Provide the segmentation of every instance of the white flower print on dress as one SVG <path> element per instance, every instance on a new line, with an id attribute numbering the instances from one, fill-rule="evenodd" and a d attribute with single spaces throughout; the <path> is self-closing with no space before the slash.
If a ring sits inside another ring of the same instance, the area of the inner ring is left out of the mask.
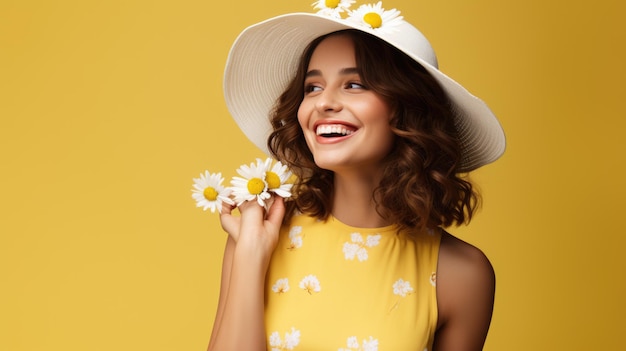
<path id="1" fill-rule="evenodd" d="M 269 338 L 269 342 L 271 347 L 271 351 L 294 350 L 297 345 L 299 344 L 300 340 L 300 331 L 292 327 L 290 332 L 285 333 L 284 339 L 281 339 L 280 334 L 276 331 L 271 334 Z"/>
<path id="2" fill-rule="evenodd" d="M 343 248 L 344 255 L 346 260 L 354 260 L 356 256 L 360 262 L 364 261 L 368 259 L 368 253 L 367 248 L 371 248 L 376 246 L 380 244 L 381 234 L 372 235 L 368 235 L 365 241 L 360 233 L 351 233 L 351 242 L 344 243 Z"/>
<path id="3" fill-rule="evenodd" d="M 338 351 L 378 351 L 378 340 L 370 336 L 369 339 L 364 339 L 360 345 L 356 336 L 352 336 L 347 339 L 347 348 L 339 348 Z"/>
<path id="4" fill-rule="evenodd" d="M 414 291 L 409 282 L 402 279 L 397 280 L 393 285 L 393 293 L 402 297 L 406 297 L 406 296 Z"/>
<path id="5" fill-rule="evenodd" d="M 272 287 L 272 291 L 279 294 L 284 293 L 286 293 L 290 289 L 289 285 L 288 278 L 281 278 L 276 281 L 276 282 Z"/>
<path id="6" fill-rule="evenodd" d="M 393 290 L 393 294 L 399 296 L 399 297 L 393 305 L 389 310 L 389 314 L 390 313 L 397 308 L 400 302 L 400 299 L 412 294 L 414 290 L 409 281 L 405 281 L 402 279 L 398 279 L 392 286 Z"/>
<path id="7" fill-rule="evenodd" d="M 320 292 L 321 290 L 321 286 L 319 281 L 317 277 L 313 275 L 308 275 L 301 280 L 299 284 L 299 287 L 304 290 L 310 294 L 314 292 Z"/>
<path id="8" fill-rule="evenodd" d="M 359 346 L 359 344 L 356 336 L 351 336 L 353 337 L 349 337 L 347 341 L 347 346 L 350 348 L 358 348 Z"/>
<path id="9" fill-rule="evenodd" d="M 298 248 L 302 247 L 303 242 L 302 227 L 300 226 L 295 226 L 290 229 L 289 234 L 290 243 L 288 247 L 286 248 L 289 250 L 294 250 Z"/>

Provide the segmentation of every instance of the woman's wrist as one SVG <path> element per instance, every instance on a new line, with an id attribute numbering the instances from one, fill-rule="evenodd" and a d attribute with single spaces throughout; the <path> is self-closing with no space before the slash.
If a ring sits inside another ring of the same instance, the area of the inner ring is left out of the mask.
<path id="1" fill-rule="evenodd" d="M 241 236 L 237 242 L 234 253 L 233 260 L 235 262 L 242 262 L 248 267 L 262 268 L 261 273 L 265 274 L 269 264 L 275 245 L 270 245 L 266 242 L 257 238 L 251 238 L 247 236 Z"/>

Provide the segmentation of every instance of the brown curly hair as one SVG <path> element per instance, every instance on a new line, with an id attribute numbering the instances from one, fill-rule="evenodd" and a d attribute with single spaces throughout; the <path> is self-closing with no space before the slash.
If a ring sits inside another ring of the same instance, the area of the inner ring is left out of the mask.
<path id="1" fill-rule="evenodd" d="M 364 85 L 382 97 L 389 105 L 393 114 L 390 124 L 396 139 L 392 150 L 384 161 L 382 180 L 372 195 L 378 212 L 383 218 L 396 224 L 400 230 L 420 230 L 469 222 L 479 203 L 479 196 L 465 174 L 458 173 L 462 156 L 453 114 L 448 98 L 436 80 L 418 63 L 406 55 L 378 38 L 357 30 L 344 30 L 320 37 L 310 43 L 303 53 L 293 79 L 278 100 L 271 114 L 271 121 L 274 130 L 268 140 L 268 146 L 274 157 L 288 165 L 298 180 L 294 187 L 294 201 L 288 202 L 287 222 L 295 210 L 326 220 L 332 212 L 333 172 L 318 168 L 307 145 L 297 118 L 297 113 L 304 96 L 304 80 L 313 51 L 322 40 L 332 35 L 348 35 L 354 43 L 357 69 Z"/>

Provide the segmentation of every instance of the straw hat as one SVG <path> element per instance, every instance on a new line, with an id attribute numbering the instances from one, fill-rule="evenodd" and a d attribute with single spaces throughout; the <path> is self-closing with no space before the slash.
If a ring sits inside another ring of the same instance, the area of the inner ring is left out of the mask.
<path id="1" fill-rule="evenodd" d="M 425 68 L 440 84 L 451 100 L 461 144 L 463 157 L 460 171 L 467 172 L 494 161 L 501 156 L 505 148 L 505 135 L 497 119 L 486 104 L 439 70 L 435 53 L 427 39 L 413 26 L 404 20 L 395 9 L 384 11 L 380 2 L 375 5 L 364 5 L 354 11 L 348 11 L 349 18 L 341 18 L 341 5 L 352 1 L 342 0 L 337 8 L 331 9 L 325 8 L 324 1 L 317 1 L 317 7 L 323 9 L 317 13 L 293 13 L 274 17 L 246 28 L 235 41 L 228 56 L 224 76 L 224 93 L 228 110 L 245 135 L 259 148 L 268 154 L 267 141 L 272 129 L 269 119 L 269 114 L 277 99 L 295 74 L 301 54 L 309 43 L 318 37 L 340 30 L 355 29 L 374 35 L 406 54 Z"/>

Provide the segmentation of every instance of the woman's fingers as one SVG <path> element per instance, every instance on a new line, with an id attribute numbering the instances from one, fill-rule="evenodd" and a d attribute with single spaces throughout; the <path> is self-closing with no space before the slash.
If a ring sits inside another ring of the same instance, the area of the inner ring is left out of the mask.
<path id="1" fill-rule="evenodd" d="M 221 211 L 220 216 L 220 222 L 222 227 L 236 242 L 239 236 L 240 218 L 232 215 L 233 209 L 237 206 L 233 205 L 224 204 Z"/>
<path id="2" fill-rule="evenodd" d="M 256 201 L 246 201 L 239 206 L 239 210 L 241 214 L 241 228 L 249 226 L 252 230 L 262 228 L 263 222 L 265 215 L 265 209 L 259 205 Z"/>
<path id="3" fill-rule="evenodd" d="M 278 196 L 274 196 L 270 199 L 266 200 L 267 211 L 255 201 L 247 201 L 237 206 L 242 216 L 234 216 L 232 212 L 236 206 L 232 205 L 227 205 L 223 206 L 220 216 L 221 227 L 237 242 L 241 235 L 252 235 L 259 238 L 263 237 L 270 242 L 276 242 L 285 212 L 284 198 Z"/>
<path id="4" fill-rule="evenodd" d="M 266 219 L 270 223 L 275 227 L 280 227 L 282 221 L 285 214 L 285 209 L 284 200 L 281 196 L 276 196 L 273 202 L 269 208 Z"/>

